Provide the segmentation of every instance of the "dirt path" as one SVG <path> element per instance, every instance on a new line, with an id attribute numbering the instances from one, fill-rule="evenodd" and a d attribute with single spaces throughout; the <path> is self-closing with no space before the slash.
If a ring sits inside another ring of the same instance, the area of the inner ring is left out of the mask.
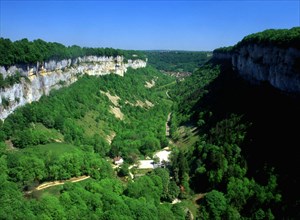
<path id="1" fill-rule="evenodd" d="M 134 181 L 133 178 L 134 180 L 134 176 L 131 172 L 131 169 L 136 165 L 131 165 L 128 167 L 130 178 L 131 176 L 131 180 Z"/>
<path id="2" fill-rule="evenodd" d="M 172 97 L 170 97 L 168 92 L 170 91 L 168 90 L 166 92 L 166 96 L 170 99 Z"/>
<path id="3" fill-rule="evenodd" d="M 192 212 L 191 212 L 189 208 L 187 208 L 183 211 L 185 211 L 186 215 L 189 214 L 189 218 L 188 219 L 194 220 L 194 216 Z"/>
<path id="4" fill-rule="evenodd" d="M 169 123 L 171 119 L 171 111 L 168 115 L 166 123 L 166 136 L 169 137 L 170 135 L 170 128 Z"/>
<path id="5" fill-rule="evenodd" d="M 199 200 L 203 198 L 205 198 L 203 197 L 207 194 L 205 193 L 198 193 L 200 194 L 196 194 L 193 199 L 193 202 L 196 207 L 199 208 L 198 201 Z"/>
<path id="6" fill-rule="evenodd" d="M 15 148 L 11 140 L 6 140 L 5 143 L 9 151 L 10 150 L 17 150 L 19 149 Z"/>
<path id="7" fill-rule="evenodd" d="M 63 183 L 68 182 L 77 182 L 82 181 L 91 177 L 89 176 L 84 175 L 84 176 L 77 177 L 71 178 L 67 180 L 61 180 L 49 182 L 44 182 L 46 183 L 41 184 L 34 189 L 35 190 L 40 190 L 48 188 L 53 186 L 65 184 Z"/>

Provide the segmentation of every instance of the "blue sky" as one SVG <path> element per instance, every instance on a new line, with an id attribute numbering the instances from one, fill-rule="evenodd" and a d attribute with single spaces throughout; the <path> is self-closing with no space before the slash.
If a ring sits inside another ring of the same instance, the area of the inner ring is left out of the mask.
<path id="1" fill-rule="evenodd" d="M 46 41 L 57 42 L 67 45 L 75 45 L 93 47 L 110 47 L 124 49 L 145 49 L 212 50 L 219 47 L 232 45 L 236 43 L 246 35 L 271 28 L 289 28 L 300 25 L 300 0 L 292 1 L 219 1 L 92 1 L 9 1 L 1 0 L 0 21 L 0 36 L 14 41 L 24 38 L 31 40 L 40 38 Z"/>

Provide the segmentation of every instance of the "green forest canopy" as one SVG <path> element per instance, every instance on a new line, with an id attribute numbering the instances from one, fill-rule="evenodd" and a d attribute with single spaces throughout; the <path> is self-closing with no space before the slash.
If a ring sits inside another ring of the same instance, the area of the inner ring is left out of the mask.
<path id="1" fill-rule="evenodd" d="M 151 51 L 143 51 L 146 55 L 148 58 L 148 63 L 159 70 L 175 72 L 193 72 L 207 61 L 209 60 L 211 53 L 212 52 L 204 51 L 158 51 L 155 50 Z"/>
<path id="2" fill-rule="evenodd" d="M 58 60 L 73 58 L 92 55 L 99 56 L 123 56 L 127 59 L 138 59 L 136 58 L 145 59 L 141 52 L 137 51 L 129 50 L 124 50 L 109 48 L 100 48 L 80 47 L 76 45 L 70 46 L 65 46 L 62 44 L 55 42 L 46 42 L 40 39 L 35 40 L 31 41 L 25 38 L 17 41 L 12 42 L 10 39 L 0 38 L 0 66 L 10 66 L 16 64 L 33 64 L 39 61 L 39 62 L 51 60 L 51 59 Z"/>
<path id="3" fill-rule="evenodd" d="M 220 111 L 224 111 L 224 106 L 237 107 L 229 101 L 221 103 L 222 108 L 214 108 L 215 92 L 220 90 L 220 85 L 227 83 L 222 75 L 222 67 L 203 66 L 190 77 L 181 82 L 177 82 L 173 88 L 164 88 L 174 80 L 149 67 L 137 70 L 129 70 L 124 78 L 112 75 L 99 78 L 85 76 L 71 86 L 54 92 L 48 97 L 43 97 L 39 102 L 24 106 L 8 117 L 0 128 L 0 170 L 4 170 L 0 175 L 0 218 L 7 219 L 13 217 L 23 219 L 143 219 L 189 219 L 185 212 L 186 208 L 181 204 L 172 205 L 168 202 L 177 197 L 193 201 L 194 193 L 205 193 L 196 216 L 202 219 L 275 219 L 274 215 L 286 208 L 280 201 L 281 197 L 277 184 L 277 175 L 266 167 L 263 180 L 254 178 L 250 173 L 241 148 L 250 125 L 241 113 L 234 112 L 231 108 L 221 117 Z M 175 139 L 179 125 L 192 124 L 197 127 L 199 137 L 197 142 L 183 149 L 175 148 L 172 153 L 171 164 L 167 169 L 158 169 L 130 183 L 116 177 L 105 157 L 122 155 L 127 163 L 134 163 L 137 158 L 147 156 L 168 144 L 165 134 L 165 119 L 172 110 L 171 135 Z M 79 175 L 91 175 L 90 180 L 74 184 L 66 184 L 52 191 L 33 196 L 25 200 L 22 192 L 42 181 L 68 178 Z M 111 103 L 99 90 L 109 92 L 120 97 L 119 105 L 125 116 L 124 122 L 116 119 L 108 110 Z M 129 105 L 125 101 L 133 103 L 138 99 L 143 101 L 148 100 L 155 104 L 154 108 L 145 109 Z M 5 141 L 11 140 L 19 150 L 15 151 L 6 151 Z M 113 131 L 118 133 L 110 146 L 103 139 Z M 146 89 L 144 83 L 158 77 L 154 88 Z M 172 99 L 170 102 L 166 95 L 167 89 Z M 54 152 L 47 152 L 43 148 L 52 148 Z M 55 139 L 62 140 L 66 143 L 56 143 Z M 225 96 L 227 91 L 221 91 Z"/>
<path id="4" fill-rule="evenodd" d="M 174 205 L 169 203 L 179 195 L 179 188 L 171 178 L 168 169 L 158 169 L 131 182 L 121 177 L 116 176 L 109 161 L 109 157 L 120 155 L 125 159 L 126 163 L 134 163 L 137 158 L 149 155 L 167 145 L 165 134 L 165 124 L 171 105 L 171 101 L 167 99 L 165 91 L 159 88 L 165 88 L 165 84 L 170 84 L 174 79 L 148 67 L 136 70 L 129 69 L 125 76 L 109 75 L 101 77 L 87 76 L 81 78 L 75 83 L 66 88 L 51 92 L 49 96 L 42 97 L 39 102 L 34 102 L 18 109 L 0 124 L 0 135 L 3 142 L 0 142 L 0 219 L 150 219 L 180 219 L 185 220 L 184 208 L 180 204 Z M 41 191 L 28 192 L 43 181 L 63 180 L 82 175 L 90 175 L 90 179 L 77 183 L 68 183 Z M 117 119 L 109 110 L 113 104 L 101 91 L 108 92 L 112 95 L 120 97 L 118 105 L 124 115 L 124 120 Z M 132 105 L 138 101 L 151 101 L 155 105 L 147 108 Z M 105 139 L 113 132 L 117 133 L 110 146 Z M 145 82 L 155 80 L 155 87 L 151 88 L 145 87 Z M 15 149 L 9 150 L 4 141 L 10 140 L 14 145 Z"/>
<path id="5" fill-rule="evenodd" d="M 239 42 L 236 45 L 227 47 L 223 47 L 215 49 L 214 52 L 231 52 L 237 50 L 243 46 L 250 44 L 260 44 L 268 46 L 276 46 L 282 48 L 286 48 L 291 47 L 295 48 L 300 49 L 300 27 L 293 27 L 295 28 L 287 29 L 268 29 L 261 32 L 251 34 L 246 36 Z"/>
<path id="6" fill-rule="evenodd" d="M 235 47 L 235 48 L 239 48 L 243 46 L 244 45 L 254 43 L 267 45 L 271 45 L 281 47 L 283 48 L 292 47 L 300 49 L 300 27 L 293 27 L 295 28 L 287 29 L 270 29 L 260 32 L 252 34 L 249 35 L 243 38 Z"/>

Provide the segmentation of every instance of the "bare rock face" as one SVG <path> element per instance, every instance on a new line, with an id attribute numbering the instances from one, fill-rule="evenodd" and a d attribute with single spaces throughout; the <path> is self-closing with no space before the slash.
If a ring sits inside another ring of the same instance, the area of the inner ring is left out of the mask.
<path id="1" fill-rule="evenodd" d="M 248 44 L 236 49 L 231 52 L 214 52 L 213 56 L 213 60 L 231 62 L 233 70 L 245 79 L 256 84 L 258 83 L 267 82 L 274 87 L 280 90 L 291 93 L 300 93 L 300 50 L 293 48 L 281 48 L 270 45 Z"/>
<path id="2" fill-rule="evenodd" d="M 300 51 L 294 48 L 290 48 L 284 49 L 276 47 L 267 46 L 263 46 L 254 44 L 241 47 L 237 52 L 233 54 L 232 59 L 232 64 L 234 69 L 243 77 L 249 80 L 252 80 L 260 82 L 269 82 L 273 86 L 283 91 L 295 93 L 299 93 L 300 91 Z"/>
<path id="3" fill-rule="evenodd" d="M 85 57 L 81 57 L 74 59 L 67 59 L 59 61 L 52 60 L 41 64 L 38 63 L 34 66 L 14 66 L 10 67 L 6 70 L 4 67 L 0 67 L 0 72 L 4 79 L 17 73 L 18 72 L 22 76 L 21 82 L 9 87 L 0 89 L 0 119 L 3 120 L 17 108 L 31 102 L 39 100 L 42 95 L 48 95 L 52 89 L 58 89 L 63 86 L 67 86 L 77 81 L 79 77 L 85 74 L 99 76 L 109 74 L 117 74 L 123 77 L 129 67 L 136 69 L 146 67 L 146 62 L 142 60 L 137 60 L 126 63 L 123 62 L 123 57 L 120 56 L 116 57 L 107 57 L 87 56 Z"/>
<path id="4" fill-rule="evenodd" d="M 130 67 L 134 69 L 141 68 L 147 67 L 146 66 L 146 62 L 142 60 L 137 60 L 131 61 L 133 60 L 128 60 L 128 64 L 127 62 L 126 67 Z"/>

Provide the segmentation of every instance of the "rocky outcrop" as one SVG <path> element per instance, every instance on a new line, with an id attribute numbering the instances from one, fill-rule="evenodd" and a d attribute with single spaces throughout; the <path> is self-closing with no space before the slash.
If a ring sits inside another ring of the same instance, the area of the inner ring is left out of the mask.
<path id="1" fill-rule="evenodd" d="M 281 48 L 274 46 L 270 45 L 248 44 L 238 48 L 235 48 L 235 50 L 229 53 L 228 52 L 220 53 L 222 52 L 214 53 L 214 59 L 220 59 L 227 60 L 231 58 L 232 67 L 237 73 L 245 79 L 252 82 L 256 83 L 267 82 L 274 87 L 283 91 L 291 93 L 300 93 L 300 50 L 293 48 Z"/>
<path id="2" fill-rule="evenodd" d="M 10 67 L 6 70 L 4 67 L 0 67 L 0 72 L 4 79 L 18 72 L 22 76 L 20 82 L 9 87 L 0 89 L 0 119 L 3 120 L 17 108 L 31 102 L 39 100 L 42 95 L 48 95 L 52 89 L 58 89 L 63 86 L 67 86 L 77 81 L 83 74 L 100 76 L 113 73 L 118 75 L 123 76 L 129 67 L 134 69 L 141 68 L 146 66 L 146 62 L 142 60 L 128 60 L 128 64 L 123 62 L 123 57 L 120 56 L 116 57 L 105 57 L 87 56 L 74 59 L 69 59 L 58 61 L 53 60 L 40 64 L 38 63 L 34 66 L 14 66 Z"/>
<path id="3" fill-rule="evenodd" d="M 234 69 L 242 76 L 247 79 L 254 80 L 260 82 L 269 82 L 273 86 L 283 91 L 289 92 L 293 92 L 300 93 L 300 64 L 299 66 L 300 58 L 300 51 L 296 49 L 292 48 L 282 49 L 282 48 L 267 46 L 262 46 L 255 44 L 241 47 L 232 57 L 232 64 Z"/>

